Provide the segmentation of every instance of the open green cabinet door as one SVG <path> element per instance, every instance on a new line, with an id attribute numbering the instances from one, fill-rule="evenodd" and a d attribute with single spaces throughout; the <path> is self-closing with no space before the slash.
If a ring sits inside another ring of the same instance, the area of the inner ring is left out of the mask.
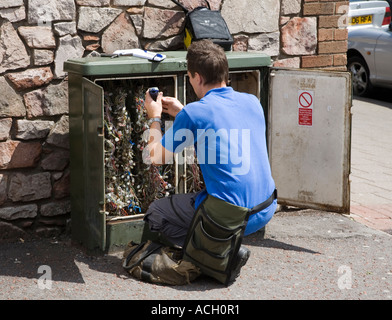
<path id="1" fill-rule="evenodd" d="M 89 80 L 81 77 L 76 77 L 69 82 L 70 120 L 71 164 L 71 188 L 74 196 L 71 199 L 72 217 L 72 230 L 73 240 L 84 244 L 91 250 L 104 250 L 106 242 L 104 203 L 104 145 L 102 104 L 103 106 L 103 92 L 102 88 Z"/>
<path id="2" fill-rule="evenodd" d="M 268 127 L 269 153 L 272 172 L 278 191 L 279 204 L 343 213 L 350 213 L 350 183 L 349 178 L 350 170 L 351 132 L 351 108 L 352 102 L 350 73 L 346 72 L 294 69 L 270 69 L 269 78 L 269 106 Z"/>
<path id="3" fill-rule="evenodd" d="M 91 223 L 94 227 L 90 235 L 90 242 L 102 250 L 106 248 L 106 230 L 104 204 L 105 191 L 104 190 L 105 183 L 104 182 L 105 177 L 104 172 L 104 141 L 103 118 L 103 89 L 99 86 L 87 79 L 83 79 L 83 95 L 85 111 L 84 117 L 85 121 L 85 136 L 86 140 L 84 146 L 85 161 L 84 166 L 85 170 L 84 179 L 89 180 L 87 185 L 95 187 L 88 190 L 85 198 L 86 204 L 85 208 L 86 212 L 87 224 Z"/>

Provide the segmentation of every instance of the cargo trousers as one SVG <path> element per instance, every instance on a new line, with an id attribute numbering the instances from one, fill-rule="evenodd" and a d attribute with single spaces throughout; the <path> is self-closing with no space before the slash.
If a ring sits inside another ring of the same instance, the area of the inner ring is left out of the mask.
<path id="1" fill-rule="evenodd" d="M 182 247 L 186 238 L 192 220 L 196 211 L 195 206 L 195 200 L 200 192 L 183 194 L 174 194 L 168 197 L 156 200 L 152 202 L 144 217 L 144 221 L 148 223 L 149 227 L 152 232 L 161 232 L 165 238 L 173 244 Z"/>

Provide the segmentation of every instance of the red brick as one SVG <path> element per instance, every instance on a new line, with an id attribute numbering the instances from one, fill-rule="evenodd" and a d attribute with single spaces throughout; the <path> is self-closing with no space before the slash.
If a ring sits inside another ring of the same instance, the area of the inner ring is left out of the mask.
<path id="1" fill-rule="evenodd" d="M 333 55 L 333 65 L 336 66 L 345 66 L 347 63 L 347 55 L 345 54 L 337 54 Z"/>
<path id="2" fill-rule="evenodd" d="M 313 16 L 324 15 L 333 15 L 335 6 L 334 3 L 305 3 L 303 7 L 303 15 L 305 16 L 309 15 Z"/>
<path id="3" fill-rule="evenodd" d="M 338 41 L 343 40 L 347 40 L 348 36 L 348 30 L 346 29 L 335 29 L 334 32 L 334 40 Z"/>
<path id="4" fill-rule="evenodd" d="M 318 41 L 330 41 L 334 40 L 334 29 L 330 28 L 328 29 L 319 29 L 318 32 Z"/>
<path id="5" fill-rule="evenodd" d="M 348 13 L 349 7 L 349 1 L 340 1 L 335 3 L 335 13 L 337 14 L 341 13 L 340 14 Z"/>
<path id="6" fill-rule="evenodd" d="M 333 62 L 333 57 L 330 55 L 319 55 L 317 56 L 303 56 L 302 59 L 302 68 L 325 67 L 328 66 L 332 66 Z"/>
<path id="7" fill-rule="evenodd" d="M 319 23 L 318 27 L 321 28 L 335 28 L 339 27 L 340 22 L 342 19 L 343 18 L 342 15 L 330 15 L 326 16 L 320 16 L 318 21 Z"/>
<path id="8" fill-rule="evenodd" d="M 319 42 L 318 45 L 318 52 L 319 54 L 338 53 L 343 53 L 347 51 L 347 41 L 331 41 L 329 42 Z"/>

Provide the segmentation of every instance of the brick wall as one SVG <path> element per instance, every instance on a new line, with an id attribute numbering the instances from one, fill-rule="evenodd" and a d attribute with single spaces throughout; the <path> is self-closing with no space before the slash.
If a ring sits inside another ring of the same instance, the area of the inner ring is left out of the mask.
<path id="1" fill-rule="evenodd" d="M 333 1 L 327 0 L 321 1 L 305 0 L 303 6 L 303 16 L 318 16 L 318 44 L 317 55 L 306 56 L 302 57 L 301 67 L 306 68 L 324 68 L 340 70 L 345 70 L 347 61 L 346 57 L 347 45 L 347 30 L 344 26 L 344 20 L 341 14 L 347 12 L 348 1 Z"/>
<path id="2" fill-rule="evenodd" d="M 39 0 L 1 0 L 0 5 L 0 239 L 23 238 L 30 235 L 51 236 L 63 232 L 70 215 L 68 118 L 68 98 L 66 74 L 62 70 L 63 62 L 70 58 L 86 56 L 95 50 L 99 52 L 111 52 L 116 49 L 138 47 L 154 50 L 182 50 L 184 13 L 169 0 L 55 0 L 47 2 Z M 348 5 L 348 1 L 278 0 L 209 0 L 212 9 L 220 9 L 234 37 L 234 50 L 259 50 L 271 55 L 275 66 L 313 68 L 344 69 L 346 63 L 347 31 L 340 27 L 344 5 Z M 203 0 L 181 0 L 189 9 L 203 4 Z"/>

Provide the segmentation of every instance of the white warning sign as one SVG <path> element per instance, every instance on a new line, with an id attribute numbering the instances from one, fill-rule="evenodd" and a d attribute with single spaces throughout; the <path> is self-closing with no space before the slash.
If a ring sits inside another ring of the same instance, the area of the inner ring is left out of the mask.
<path id="1" fill-rule="evenodd" d="M 313 91 L 305 90 L 298 90 L 298 124 L 302 126 L 312 126 L 313 124 L 313 115 L 314 97 L 314 93 Z"/>

